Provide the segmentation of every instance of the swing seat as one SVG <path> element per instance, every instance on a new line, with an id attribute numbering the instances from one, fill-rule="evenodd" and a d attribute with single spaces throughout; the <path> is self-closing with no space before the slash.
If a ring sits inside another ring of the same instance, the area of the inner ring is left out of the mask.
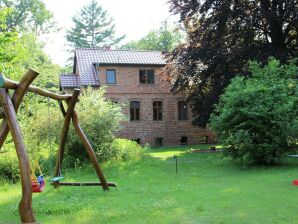
<path id="1" fill-rule="evenodd" d="M 43 175 L 41 175 L 37 177 L 37 180 L 32 180 L 32 192 L 35 193 L 39 193 L 43 192 L 43 191 L 45 188 L 45 181 Z"/>
<path id="2" fill-rule="evenodd" d="M 56 182 L 64 178 L 63 176 L 56 176 L 58 177 L 53 177 L 51 180 L 51 182 Z"/>

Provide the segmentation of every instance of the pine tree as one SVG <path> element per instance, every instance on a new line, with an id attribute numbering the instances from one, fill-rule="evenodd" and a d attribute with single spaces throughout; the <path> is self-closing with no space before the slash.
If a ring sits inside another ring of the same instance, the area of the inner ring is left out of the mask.
<path id="1" fill-rule="evenodd" d="M 93 47 L 102 47 L 107 45 L 110 46 L 114 45 L 120 42 L 125 36 L 115 37 L 115 25 L 113 19 L 108 15 L 107 11 L 102 8 L 95 0 L 93 0 L 81 9 L 78 15 L 77 15 L 72 18 L 74 26 L 71 30 L 67 31 L 66 39 L 74 48 Z"/>

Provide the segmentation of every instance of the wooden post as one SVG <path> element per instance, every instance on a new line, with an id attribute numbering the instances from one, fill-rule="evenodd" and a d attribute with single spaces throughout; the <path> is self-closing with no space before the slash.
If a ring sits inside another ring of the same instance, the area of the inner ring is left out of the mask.
<path id="1" fill-rule="evenodd" d="M 104 190 L 108 190 L 109 188 L 109 186 L 101 170 L 97 160 L 96 156 L 92 147 L 88 139 L 80 126 L 79 122 L 78 121 L 78 117 L 76 111 L 74 111 L 72 117 L 72 121 L 76 131 L 87 152 L 94 167 L 100 181 Z"/>
<path id="2" fill-rule="evenodd" d="M 35 219 L 32 207 L 32 191 L 31 180 L 30 165 L 25 148 L 23 141 L 21 132 L 20 127 L 17 120 L 16 113 L 11 100 L 5 89 L 1 87 L 0 92 L 0 100 L 2 104 L 5 115 L 5 117 L 15 145 L 19 164 L 21 180 L 22 190 L 22 196 L 21 200 L 19 204 L 19 210 L 21 221 L 24 223 L 31 223 L 35 222 Z"/>
<path id="3" fill-rule="evenodd" d="M 18 109 L 25 94 L 29 86 L 33 81 L 39 74 L 39 73 L 35 71 L 30 69 L 22 78 L 20 81 L 20 82 L 13 95 L 12 100 L 13 105 L 16 113 L 17 113 Z M 0 127 L 0 149 L 1 149 L 5 141 L 9 131 L 8 127 L 7 122 L 6 120 L 3 120 Z M 0 84 L 2 79 L 4 80 L 4 78 L 2 75 L 0 78 Z"/>
<path id="4" fill-rule="evenodd" d="M 79 93 L 80 95 L 80 91 L 79 89 L 75 89 L 71 98 L 68 103 L 68 108 L 66 114 L 64 118 L 64 122 L 63 127 L 61 131 L 59 147 L 57 154 L 54 176 L 58 176 L 59 174 L 62 163 L 66 140 L 68 134 L 70 122 L 72 117 L 75 105 L 78 99 Z M 54 182 L 54 187 L 58 187 L 59 185 L 59 181 L 55 181 L 57 182 Z"/>
<path id="5" fill-rule="evenodd" d="M 77 133 L 87 152 L 94 167 L 101 184 L 100 186 L 102 186 L 104 190 L 108 190 L 110 185 L 107 182 L 100 167 L 93 149 L 89 141 L 81 127 L 78 120 L 78 116 L 75 110 L 74 109 L 72 120 L 74 126 Z M 62 102 L 59 102 L 59 106 L 64 117 L 66 114 L 63 104 L 62 103 Z"/>

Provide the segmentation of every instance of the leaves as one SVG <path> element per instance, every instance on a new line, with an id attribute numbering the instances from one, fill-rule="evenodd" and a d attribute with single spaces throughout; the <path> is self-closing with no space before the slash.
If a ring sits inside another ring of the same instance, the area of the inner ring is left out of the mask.
<path id="1" fill-rule="evenodd" d="M 115 25 L 112 18 L 108 15 L 107 11 L 102 8 L 96 1 L 92 0 L 89 4 L 85 5 L 80 11 L 78 15 L 74 16 L 73 19 L 74 26 L 71 30 L 67 31 L 66 40 L 71 44 L 73 48 L 101 47 L 106 46 L 111 46 L 116 44 L 120 42 L 125 36 L 115 37 Z"/>
<path id="2" fill-rule="evenodd" d="M 157 30 L 150 31 L 147 35 L 139 40 L 135 41 L 132 41 L 123 46 L 121 47 L 125 49 L 138 50 L 156 50 L 170 52 L 179 44 L 182 42 L 182 34 L 177 30 L 179 29 L 170 29 L 167 21 L 164 21 L 161 25 L 161 27 Z"/>
<path id="3" fill-rule="evenodd" d="M 298 32 L 297 28 L 298 20 L 298 5 L 297 0 L 284 0 L 280 1 L 268 0 L 256 0 L 252 1 L 248 0 L 241 1 L 233 0 L 224 0 L 220 1 L 212 0 L 197 1 L 177 0 L 170 0 L 172 12 L 180 15 L 180 19 L 186 29 L 188 40 L 187 44 L 181 45 L 175 49 L 173 53 L 168 59 L 169 64 L 166 68 L 167 74 L 176 82 L 173 90 L 180 91 L 187 91 L 195 116 L 194 123 L 200 126 L 206 126 L 213 109 L 224 89 L 230 82 L 231 79 L 237 75 L 249 76 L 250 74 L 248 67 L 250 60 L 257 60 L 264 64 L 270 56 L 274 56 L 283 64 L 293 57 L 297 56 L 298 50 Z"/>
<path id="4" fill-rule="evenodd" d="M 262 163 L 275 163 L 276 159 L 289 152 L 292 147 L 297 147 L 298 141 L 298 84 L 297 80 L 294 76 L 298 74 L 298 68 L 292 60 L 289 65 L 280 65 L 279 61 L 270 58 L 267 66 L 263 67 L 255 62 L 251 62 L 250 69 L 253 74 L 251 78 L 235 77 L 222 95 L 213 115 L 212 116 L 212 126 L 217 132 L 220 138 L 226 146 L 226 155 L 230 156 L 236 160 L 240 160 L 244 164 L 253 162 Z"/>

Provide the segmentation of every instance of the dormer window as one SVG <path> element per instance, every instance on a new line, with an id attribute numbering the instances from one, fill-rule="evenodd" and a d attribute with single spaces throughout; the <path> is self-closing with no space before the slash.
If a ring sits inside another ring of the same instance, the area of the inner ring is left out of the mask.
<path id="1" fill-rule="evenodd" d="M 116 84 L 116 71 L 113 69 L 108 69 L 110 70 L 106 70 L 106 84 Z"/>
<path id="2" fill-rule="evenodd" d="M 140 70 L 139 72 L 139 76 L 140 84 L 153 84 L 155 83 L 154 76 L 154 70 Z"/>

